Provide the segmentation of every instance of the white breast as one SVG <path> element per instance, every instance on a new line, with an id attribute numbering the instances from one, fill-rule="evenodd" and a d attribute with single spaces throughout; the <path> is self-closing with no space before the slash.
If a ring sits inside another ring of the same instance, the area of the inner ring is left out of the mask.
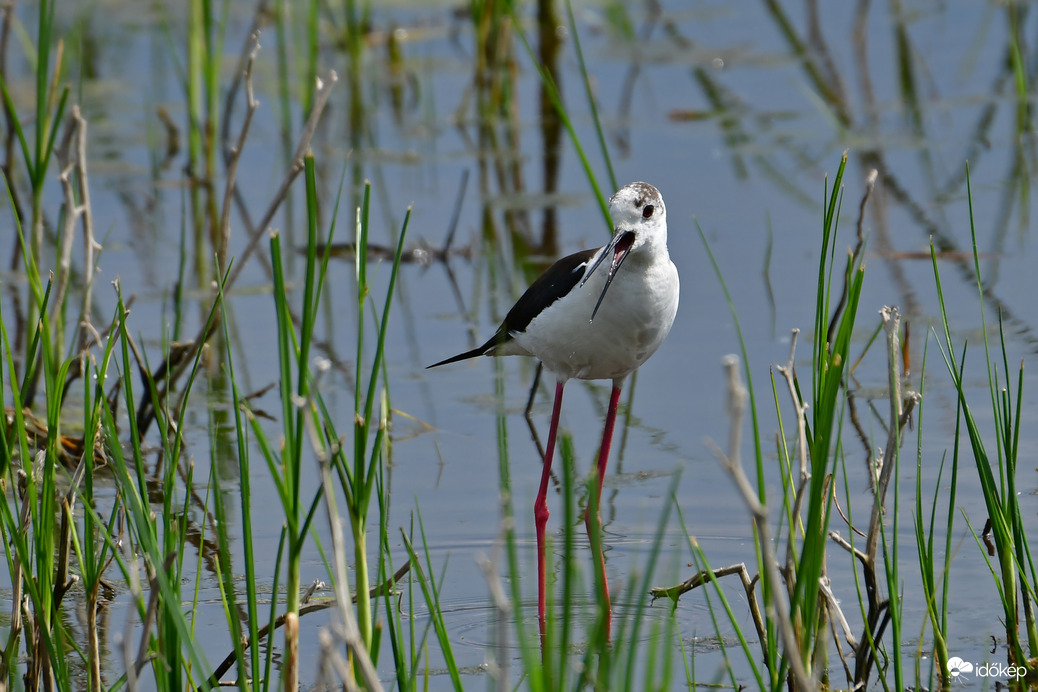
<path id="1" fill-rule="evenodd" d="M 652 263 L 632 254 L 616 274 L 593 323 L 590 318 L 606 278 L 606 267 L 600 267 L 583 286 L 575 286 L 568 295 L 552 304 L 531 321 L 524 332 L 513 334 L 516 353 L 524 352 L 541 360 L 546 368 L 561 379 L 620 379 L 633 372 L 657 350 L 671 329 L 678 308 L 679 282 L 677 270 L 667 255 L 656 255 Z"/>

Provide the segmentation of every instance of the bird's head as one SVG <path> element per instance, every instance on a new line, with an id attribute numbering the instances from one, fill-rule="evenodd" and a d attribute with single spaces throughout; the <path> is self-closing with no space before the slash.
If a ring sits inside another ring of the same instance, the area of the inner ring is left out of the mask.
<path id="1" fill-rule="evenodd" d="M 635 233 L 635 246 L 639 246 L 645 242 L 656 240 L 659 236 L 666 243 L 666 208 L 660 193 L 653 185 L 643 182 L 633 182 L 623 187 L 610 198 L 609 210 L 616 234 L 628 231 Z"/>
<path id="2" fill-rule="evenodd" d="M 610 198 L 609 210 L 614 226 L 614 234 L 612 239 L 583 278 L 582 285 L 604 261 L 609 260 L 607 279 L 591 317 L 592 321 L 609 286 L 624 260 L 633 252 L 647 246 L 666 246 L 666 210 L 661 194 L 653 185 L 643 182 L 635 182 L 624 186 Z"/>

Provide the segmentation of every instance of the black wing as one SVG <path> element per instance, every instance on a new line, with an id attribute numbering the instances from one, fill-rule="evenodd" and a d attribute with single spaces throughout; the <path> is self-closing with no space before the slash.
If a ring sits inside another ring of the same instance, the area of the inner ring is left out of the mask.
<path id="1" fill-rule="evenodd" d="M 496 333 L 481 346 L 431 365 L 427 369 L 483 355 L 491 355 L 501 345 L 513 339 L 512 333 L 522 333 L 534 318 L 556 301 L 567 295 L 579 282 L 584 275 L 592 258 L 600 250 L 596 248 L 578 252 L 565 257 L 552 264 L 546 271 L 531 284 L 509 311 Z"/>

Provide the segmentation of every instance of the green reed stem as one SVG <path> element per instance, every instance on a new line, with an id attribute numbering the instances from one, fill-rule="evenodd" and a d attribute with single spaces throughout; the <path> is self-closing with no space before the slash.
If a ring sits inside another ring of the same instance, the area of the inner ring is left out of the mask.
<path id="1" fill-rule="evenodd" d="M 619 190 L 619 184 L 613 166 L 601 121 L 589 74 L 580 42 L 578 27 L 573 12 L 571 0 L 566 0 L 566 7 L 571 34 L 580 69 L 580 73 L 585 90 L 588 105 L 590 109 L 597 139 L 602 156 L 607 169 L 612 190 Z"/>
<path id="2" fill-rule="evenodd" d="M 521 29 L 521 23 L 515 12 L 515 8 L 510 6 L 516 31 L 526 49 L 528 55 L 538 71 L 547 94 L 568 133 L 579 158 L 586 177 L 593 190 L 608 229 L 612 230 L 612 222 L 608 208 L 608 197 L 604 195 L 598 183 L 589 160 L 576 132 L 557 86 L 548 69 L 538 63 L 536 55 L 525 34 Z"/>

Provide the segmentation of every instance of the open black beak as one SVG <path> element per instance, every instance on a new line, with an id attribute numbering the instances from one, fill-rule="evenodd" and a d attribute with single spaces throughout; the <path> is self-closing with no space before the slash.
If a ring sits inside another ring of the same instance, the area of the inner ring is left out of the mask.
<path id="1" fill-rule="evenodd" d="M 581 281 L 582 287 L 599 266 L 608 256 L 611 260 L 610 265 L 605 283 L 589 321 L 593 320 L 616 273 L 632 248 L 636 234 L 632 231 L 624 231 L 614 235 L 612 239 Z"/>

